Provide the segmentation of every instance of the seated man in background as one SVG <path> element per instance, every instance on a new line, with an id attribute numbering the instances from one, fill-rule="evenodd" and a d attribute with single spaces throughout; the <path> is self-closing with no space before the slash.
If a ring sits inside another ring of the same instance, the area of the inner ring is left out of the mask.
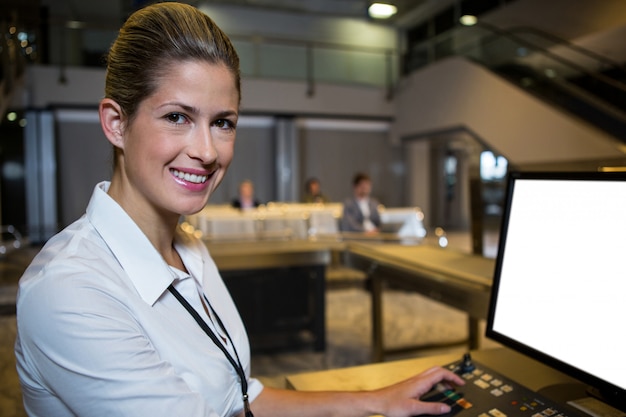
<path id="1" fill-rule="evenodd" d="M 363 232 L 369 234 L 375 234 L 379 232 L 381 224 L 381 219 L 378 210 L 379 201 L 370 197 L 372 187 L 371 180 L 367 174 L 361 173 L 357 173 L 353 180 L 353 196 L 344 201 L 343 210 L 343 214 L 340 223 L 340 230 L 350 232 Z"/>

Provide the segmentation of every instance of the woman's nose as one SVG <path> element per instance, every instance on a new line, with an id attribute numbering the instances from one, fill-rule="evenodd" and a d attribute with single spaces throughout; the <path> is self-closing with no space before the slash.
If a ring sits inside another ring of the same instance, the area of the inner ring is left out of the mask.
<path id="1" fill-rule="evenodd" d="M 204 164 L 213 162 L 217 157 L 217 151 L 213 139 L 210 127 L 206 127 L 198 130 L 194 136 L 192 146 L 191 144 L 190 157 L 201 160 Z"/>

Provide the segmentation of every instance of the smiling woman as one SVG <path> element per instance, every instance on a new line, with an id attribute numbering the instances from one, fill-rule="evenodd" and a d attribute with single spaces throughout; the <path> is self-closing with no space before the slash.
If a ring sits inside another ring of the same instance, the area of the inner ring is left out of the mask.
<path id="1" fill-rule="evenodd" d="M 201 210 L 221 181 L 233 157 L 240 98 L 238 57 L 229 40 L 210 18 L 192 6 L 164 2 L 143 8 L 127 19 L 109 53 L 105 93 L 98 109 L 103 132 L 116 151 L 112 178 L 97 185 L 84 215 L 48 241 L 21 278 L 17 306 L 17 336 L 15 351 L 25 408 L 29 416 L 252 416 L 252 409 L 258 416 L 341 416 L 440 414 L 451 410 L 448 405 L 418 401 L 420 396 L 441 380 L 463 384 L 457 375 L 438 367 L 379 391 L 344 393 L 302 393 L 265 387 L 250 375 L 250 348 L 243 322 L 204 243 L 178 228 L 180 216 Z"/>
<path id="2" fill-rule="evenodd" d="M 85 215 L 49 241 L 22 277 L 17 308 L 19 321 L 16 354 L 26 410 L 32 416 L 163 415 L 234 415 L 244 409 L 241 388 L 247 385 L 245 394 L 253 400 L 263 388 L 258 381 L 249 379 L 249 345 L 243 325 L 214 264 L 202 242 L 192 240 L 178 229 L 179 216 L 200 210 L 221 181 L 232 159 L 240 99 L 239 61 L 229 40 L 210 18 L 189 5 L 163 3 L 140 10 L 127 20 L 109 54 L 104 98 L 98 106 L 102 130 L 116 151 L 112 181 L 97 184 Z M 184 294 L 207 324 L 219 317 L 224 326 L 213 330 L 226 336 L 226 355 L 219 351 L 172 293 Z M 238 372 L 234 372 L 228 359 L 235 356 Z M 210 371 L 198 372 L 198 364 Z"/>

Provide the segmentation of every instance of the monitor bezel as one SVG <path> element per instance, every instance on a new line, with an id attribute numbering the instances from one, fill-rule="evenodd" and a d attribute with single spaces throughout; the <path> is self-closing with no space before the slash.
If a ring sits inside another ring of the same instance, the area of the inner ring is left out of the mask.
<path id="1" fill-rule="evenodd" d="M 489 338 L 568 375 L 587 385 L 590 390 L 590 394 L 600 397 L 604 401 L 626 412 L 626 389 L 615 385 L 551 356 L 510 338 L 494 330 L 493 326 L 495 317 L 499 284 L 503 261 L 506 248 L 510 208 L 514 192 L 515 184 L 518 180 L 546 180 L 621 181 L 626 182 L 626 172 L 565 172 L 511 171 L 507 175 L 497 254 L 495 261 L 494 272 L 485 334 Z"/>

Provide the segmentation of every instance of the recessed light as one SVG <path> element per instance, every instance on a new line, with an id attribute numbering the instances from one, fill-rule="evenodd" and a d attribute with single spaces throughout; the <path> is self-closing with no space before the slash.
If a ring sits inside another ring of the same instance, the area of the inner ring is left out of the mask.
<path id="1" fill-rule="evenodd" d="M 384 3 L 374 3 L 369 6 L 368 12 L 370 17 L 378 19 L 385 19 L 389 18 L 397 13 L 397 7 L 393 5 Z"/>
<path id="2" fill-rule="evenodd" d="M 476 24 L 477 22 L 477 17 L 473 15 L 464 15 L 459 19 L 461 24 L 465 26 L 472 26 Z"/>

